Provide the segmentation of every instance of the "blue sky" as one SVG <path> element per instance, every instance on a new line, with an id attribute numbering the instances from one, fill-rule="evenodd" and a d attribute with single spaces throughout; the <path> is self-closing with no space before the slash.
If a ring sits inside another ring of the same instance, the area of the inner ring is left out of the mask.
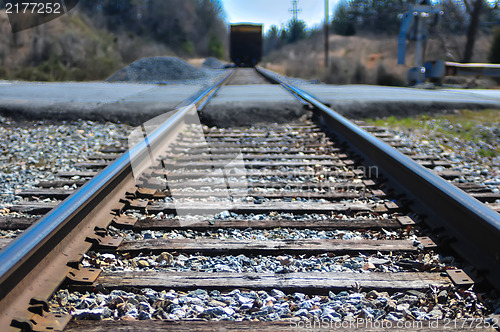
<path id="1" fill-rule="evenodd" d="M 292 17 L 292 13 L 289 11 L 292 7 L 292 0 L 221 0 L 226 14 L 226 18 L 229 23 L 251 22 L 252 23 L 263 23 L 266 32 L 272 24 L 279 26 L 287 23 Z M 324 8 L 325 0 L 299 0 L 298 4 L 302 11 L 298 14 L 298 18 L 306 22 L 308 27 L 323 24 L 324 20 Z M 333 11 L 339 0 L 329 0 L 330 18 L 333 13 Z M 438 3 L 443 0 L 432 0 Z M 495 0 L 487 0 L 491 3 Z"/>
<path id="2" fill-rule="evenodd" d="M 264 29 L 267 31 L 272 24 L 279 26 L 287 23 L 292 17 L 292 13 L 288 11 L 292 8 L 292 0 L 221 0 L 225 11 L 228 22 L 233 23 L 248 22 L 264 24 Z M 325 0 L 299 0 L 298 6 L 302 11 L 298 14 L 298 18 L 306 22 L 308 27 L 323 24 L 324 20 L 324 8 Z M 338 0 L 329 0 L 330 4 L 330 16 L 334 7 Z"/>

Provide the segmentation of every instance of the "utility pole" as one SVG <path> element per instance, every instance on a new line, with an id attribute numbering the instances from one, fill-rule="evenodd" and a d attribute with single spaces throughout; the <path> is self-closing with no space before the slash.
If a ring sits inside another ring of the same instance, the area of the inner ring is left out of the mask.
<path id="1" fill-rule="evenodd" d="M 325 67 L 328 68 L 329 66 L 329 0 L 325 0 Z"/>
<path id="2" fill-rule="evenodd" d="M 297 21 L 298 19 L 298 12 L 299 14 L 302 10 L 299 8 L 298 7 L 298 0 L 292 0 L 292 4 L 293 8 L 289 10 L 289 11 L 293 13 L 293 21 Z"/>

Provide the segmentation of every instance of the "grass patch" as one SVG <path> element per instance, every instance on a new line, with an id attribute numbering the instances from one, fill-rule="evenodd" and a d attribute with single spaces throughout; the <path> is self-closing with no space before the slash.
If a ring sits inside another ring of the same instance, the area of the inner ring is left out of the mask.
<path id="1" fill-rule="evenodd" d="M 398 118 L 394 116 L 390 116 L 390 117 L 378 119 L 371 119 L 365 120 L 368 122 L 374 125 L 379 126 L 387 126 L 394 127 L 396 126 L 408 128 L 413 128 L 420 127 L 422 124 L 422 119 L 419 119 L 424 116 L 419 116 L 418 118 L 414 118 L 410 117 L 406 118 Z"/>
<path id="2" fill-rule="evenodd" d="M 459 124 L 468 127 L 475 124 L 481 124 L 485 125 L 490 124 L 500 124 L 500 110 L 489 109 L 487 110 L 474 111 L 468 110 L 460 110 L 453 114 L 439 114 L 433 115 L 425 114 L 414 117 L 399 118 L 394 116 L 378 119 L 367 119 L 366 121 L 375 125 L 386 126 L 398 126 L 410 128 L 421 127 L 425 122 L 434 120 L 435 121 L 441 121 L 446 120 L 453 124 Z"/>
<path id="3" fill-rule="evenodd" d="M 499 152 L 494 150 L 486 149 L 479 149 L 478 152 L 479 155 L 483 157 L 488 157 L 492 158 L 497 156 Z"/>
<path id="4" fill-rule="evenodd" d="M 480 111 L 463 110 L 455 112 L 454 114 L 420 115 L 415 117 L 399 118 L 393 116 L 380 119 L 369 119 L 365 121 L 376 126 L 387 127 L 394 129 L 416 130 L 420 131 L 423 135 L 439 135 L 451 140 L 456 139 L 477 144 L 481 146 L 477 151 L 478 155 L 485 157 L 495 157 L 500 155 L 500 110 L 489 109 Z"/>

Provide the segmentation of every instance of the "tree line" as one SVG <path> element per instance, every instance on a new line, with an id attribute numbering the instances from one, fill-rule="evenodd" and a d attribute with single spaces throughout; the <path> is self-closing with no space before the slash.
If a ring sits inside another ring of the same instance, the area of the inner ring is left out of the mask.
<path id="1" fill-rule="evenodd" d="M 347 36 L 370 33 L 392 35 L 396 36 L 399 32 L 402 14 L 408 10 L 410 6 L 415 4 L 416 0 L 341 0 L 335 8 L 330 26 L 331 31 L 336 34 Z M 471 60 L 476 37 L 479 32 L 491 33 L 495 28 L 500 26 L 500 0 L 439 0 L 439 4 L 442 6 L 444 14 L 435 23 L 435 30 L 439 30 L 440 33 L 466 36 L 466 40 L 460 61 L 467 62 Z M 314 33 L 314 30 L 308 30 L 304 22 L 291 20 L 288 24 L 280 29 L 276 26 L 272 26 L 265 36 L 264 45 L 264 53 L 266 54 L 285 45 L 305 38 L 310 34 Z M 500 62 L 500 55 L 490 54 L 490 62 Z M 500 40 L 495 43 L 500 44 Z"/>
<path id="2" fill-rule="evenodd" d="M 165 44 L 182 55 L 214 56 L 220 58 L 224 56 L 226 45 L 227 28 L 223 16 L 223 9 L 219 0 L 104 0 L 97 1 L 92 0 L 81 0 L 79 6 L 80 10 L 87 14 L 93 21 L 115 33 L 125 32 L 146 38 L 150 38 L 157 42 Z"/>
<path id="3" fill-rule="evenodd" d="M 416 3 L 415 1 L 403 0 L 341 0 L 335 11 L 332 26 L 335 33 L 346 36 L 368 32 L 375 33 L 394 34 L 399 31 L 401 14 L 408 10 L 409 6 Z M 437 2 L 442 6 L 444 14 L 439 20 L 438 27 L 442 33 L 459 34 L 465 35 L 466 39 L 461 60 L 463 62 L 471 62 L 476 37 L 479 31 L 490 33 L 494 27 L 500 25 L 500 11 L 499 0 L 441 0 Z M 425 5 L 431 1 L 418 1 Z"/>
<path id="4" fill-rule="evenodd" d="M 68 14 L 49 23 L 16 33 L 11 33 L 9 25 L 5 20 L 0 27 L 0 79 L 20 79 L 33 81 L 99 80 L 107 77 L 120 68 L 142 57 L 165 55 L 175 55 L 183 57 L 214 56 L 223 59 L 227 52 L 227 26 L 224 20 L 222 6 L 218 0 L 80 0 L 79 5 Z M 0 9 L 5 8 L 5 0 L 0 0 Z"/>
<path id="5" fill-rule="evenodd" d="M 303 20 L 291 19 L 286 26 L 279 28 L 275 25 L 272 25 L 269 30 L 264 36 L 263 51 L 264 54 L 267 54 L 274 50 L 278 49 L 287 44 L 291 44 L 304 39 L 308 37 L 311 31 L 308 31 L 306 23 Z"/>
<path id="6" fill-rule="evenodd" d="M 76 10 L 86 15 L 91 22 L 100 28 L 104 28 L 116 34 L 124 33 L 141 38 L 147 38 L 163 44 L 181 55 L 194 56 L 214 56 L 220 58 L 224 57 L 226 48 L 227 30 L 226 23 L 223 17 L 223 8 L 219 0 L 94 0 L 80 0 Z M 5 8 L 6 0 L 0 0 L 0 8 Z"/>

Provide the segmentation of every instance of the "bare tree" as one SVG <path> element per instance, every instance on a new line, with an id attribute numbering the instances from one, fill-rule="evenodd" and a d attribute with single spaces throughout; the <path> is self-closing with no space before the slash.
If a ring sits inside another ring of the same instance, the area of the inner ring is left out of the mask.
<path id="1" fill-rule="evenodd" d="M 485 4 L 483 0 L 463 0 L 464 5 L 466 10 L 470 17 L 470 23 L 467 32 L 467 36 L 463 59 L 462 58 L 462 62 L 467 63 L 471 61 L 473 54 L 474 46 L 478 29 L 479 28 L 480 18 L 482 12 L 485 5 L 487 6 L 490 4 Z M 496 0 L 494 4 L 493 8 L 498 8 L 499 0 Z"/>

